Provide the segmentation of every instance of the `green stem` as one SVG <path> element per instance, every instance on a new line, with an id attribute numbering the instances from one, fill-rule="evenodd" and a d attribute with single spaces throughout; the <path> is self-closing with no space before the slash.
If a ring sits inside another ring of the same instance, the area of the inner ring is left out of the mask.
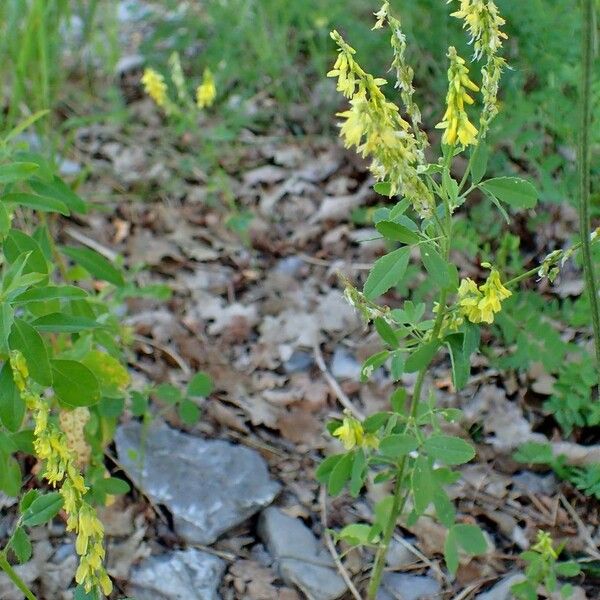
<path id="1" fill-rule="evenodd" d="M 578 154 L 579 196 L 579 220 L 585 281 L 590 304 L 598 376 L 600 385 L 600 310 L 598 298 L 598 287 L 593 265 L 589 232 L 591 228 L 590 207 L 590 197 L 591 185 L 590 181 L 591 161 L 591 153 L 590 134 L 592 122 L 592 104 L 591 100 L 592 86 L 593 40 L 595 28 L 595 21 L 594 0 L 583 0 L 582 15 L 582 74 L 580 96 L 580 133 Z"/>
<path id="2" fill-rule="evenodd" d="M 393 501 L 388 520 L 386 524 L 382 540 L 378 547 L 368 588 L 368 600 L 375 600 L 382 578 L 388 549 L 398 520 L 403 510 L 409 493 L 403 490 L 403 483 L 405 475 L 407 459 L 404 455 L 398 468 L 393 495 Z M 412 419 L 416 418 L 424 381 L 428 366 L 426 364 L 418 373 L 411 401 L 410 412 Z M 443 322 L 447 295 L 447 290 L 441 290 L 439 298 L 439 308 L 432 332 L 431 340 L 436 340 L 439 336 Z"/>
<path id="3" fill-rule="evenodd" d="M 31 591 L 9 563 L 6 557 L 6 551 L 0 551 L 0 567 L 14 584 L 24 595 L 29 600 L 37 600 L 36 596 Z"/>

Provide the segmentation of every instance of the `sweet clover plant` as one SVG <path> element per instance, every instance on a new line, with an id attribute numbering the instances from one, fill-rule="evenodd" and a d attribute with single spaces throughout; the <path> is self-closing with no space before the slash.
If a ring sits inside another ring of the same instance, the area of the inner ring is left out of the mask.
<path id="1" fill-rule="evenodd" d="M 401 385 L 392 393 L 390 409 L 361 419 L 351 413 L 329 424 L 329 432 L 343 444 L 344 452 L 325 458 L 316 474 L 334 496 L 347 487 L 353 496 L 358 496 L 371 472 L 375 482 L 390 485 L 392 493 L 376 505 L 372 524 L 351 524 L 337 535 L 350 544 L 375 547 L 375 557 L 367 594 L 373 600 L 379 588 L 389 546 L 398 521 L 411 527 L 421 516 L 436 517 L 447 529 L 444 553 L 449 573 L 456 573 L 461 551 L 472 556 L 486 552 L 486 539 L 478 525 L 462 521 L 445 489 L 461 476 L 454 468 L 471 460 L 476 452 L 465 436 L 446 434 L 446 423 L 460 421 L 461 410 L 437 407 L 434 393 L 426 387 L 427 372 L 435 357 L 443 352 L 450 356 L 454 389 L 461 390 L 469 380 L 471 356 L 479 350 L 481 327 L 493 324 L 520 281 L 533 277 L 554 279 L 564 262 L 582 248 L 586 254 L 597 233 L 589 234 L 589 214 L 582 221 L 582 240 L 569 248 L 552 252 L 537 267 L 506 278 L 501 270 L 506 256 L 480 264 L 488 273 L 482 281 L 462 277 L 452 255 L 457 221 L 468 221 L 470 203 L 479 196 L 490 200 L 508 223 L 513 211 L 534 209 L 539 196 L 530 181 L 515 177 L 485 178 L 490 147 L 485 143 L 489 125 L 499 111 L 498 93 L 501 76 L 507 65 L 502 55 L 505 22 L 492 0 L 447 0 L 456 7 L 451 16 L 461 21 L 473 48 L 472 65 L 480 67 L 480 78 L 453 46 L 448 48 L 448 90 L 437 128 L 442 131 L 439 160 L 429 158 L 435 153 L 421 125 L 421 112 L 414 98 L 413 70 L 406 60 L 407 41 L 399 19 L 393 15 L 387 0 L 376 14 L 375 30 L 387 27 L 391 34 L 392 66 L 401 103 L 400 107 L 384 93 L 386 80 L 367 73 L 358 62 L 356 50 L 336 31 L 330 33 L 338 48 L 337 60 L 328 75 L 337 79 L 337 88 L 350 103 L 341 113 L 340 133 L 346 147 L 353 147 L 369 161 L 377 192 L 388 197 L 400 196 L 398 203 L 376 212 L 375 226 L 391 250 L 375 262 L 361 291 L 346 281 L 345 296 L 368 323 L 372 323 L 386 347 L 363 363 L 362 378 L 366 381 L 375 370 L 386 364 L 394 381 L 399 382 L 404 374 L 417 374 L 411 393 Z M 401 308 L 391 308 L 376 301 L 401 283 L 411 261 L 417 261 L 428 284 L 437 288 L 437 296 L 426 303 L 407 298 Z M 465 156 L 466 167 L 458 178 L 455 159 Z"/>
<path id="2" fill-rule="evenodd" d="M 0 241 L 2 248 L 0 284 L 0 491 L 9 496 L 20 497 L 19 516 L 6 545 L 0 552 L 0 567 L 28 600 L 37 600 L 12 566 L 12 561 L 27 562 L 33 553 L 28 529 L 47 523 L 60 514 L 68 532 L 73 532 L 78 560 L 75 600 L 95 600 L 110 595 L 113 585 L 105 567 L 104 530 L 95 506 L 110 504 L 116 495 L 130 491 L 126 480 L 111 476 L 105 464 L 104 450 L 112 441 L 115 429 L 125 406 L 148 422 L 152 415 L 147 398 L 152 395 L 171 407 L 176 406 L 182 421 L 193 424 L 200 416 L 194 398 L 210 394 L 211 382 L 206 374 L 196 374 L 189 383 L 185 395 L 169 384 L 138 391 L 132 390 L 129 370 L 131 332 L 122 324 L 118 309 L 126 298 L 138 295 L 164 297 L 163 288 L 138 289 L 119 261 L 112 261 L 92 248 L 58 245 L 54 234 L 58 217 L 87 213 L 90 206 L 56 175 L 49 161 L 19 146 L 18 135 L 43 114 L 39 113 L 17 127 L 0 141 Z M 37 460 L 38 485 L 23 476 L 23 456 L 32 455 Z"/>

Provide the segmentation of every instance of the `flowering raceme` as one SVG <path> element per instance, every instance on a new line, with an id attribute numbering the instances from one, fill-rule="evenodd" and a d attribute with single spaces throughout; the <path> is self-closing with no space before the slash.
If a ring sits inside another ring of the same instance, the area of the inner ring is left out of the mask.
<path id="1" fill-rule="evenodd" d="M 337 31 L 332 31 L 331 36 L 338 44 L 338 56 L 333 69 L 328 73 L 328 77 L 338 77 L 337 88 L 346 98 L 350 99 L 350 109 L 337 114 L 345 120 L 340 127 L 346 147 L 355 146 L 361 155 L 372 159 L 370 170 L 377 180 L 390 182 L 391 195 L 402 194 L 411 201 L 416 211 L 423 217 L 431 215 L 433 200 L 431 193 L 419 176 L 417 168 L 422 164 L 422 149 L 408 123 L 401 117 L 397 106 L 387 100 L 380 88 L 387 82 L 383 79 L 374 77 L 363 70 L 354 58 L 355 50 L 345 42 Z"/>
<path id="2" fill-rule="evenodd" d="M 475 51 L 475 60 L 480 59 L 484 54 L 487 58 L 487 63 L 482 69 L 482 84 L 483 108 L 480 121 L 483 135 L 487 129 L 488 125 L 498 112 L 497 103 L 498 88 L 501 75 L 506 63 L 498 54 L 507 35 L 500 28 L 505 24 L 505 20 L 499 15 L 497 7 L 492 0 L 457 0 L 461 3 L 459 10 L 452 13 L 454 17 L 464 20 L 464 26 L 470 34 Z M 449 4 L 454 0 L 448 0 Z"/>
<path id="3" fill-rule="evenodd" d="M 473 323 L 493 323 L 495 314 L 501 311 L 501 302 L 513 295 L 502 283 L 498 271 L 493 268 L 486 282 L 479 286 L 470 278 L 463 279 L 458 290 L 459 306 L 459 310 L 467 319 Z"/>
<path id="4" fill-rule="evenodd" d="M 196 105 L 201 109 L 212 105 L 216 97 L 216 88 L 213 74 L 207 67 L 204 71 L 202 82 L 197 88 L 196 93 Z"/>
<path id="5" fill-rule="evenodd" d="M 148 68 L 144 72 L 141 80 L 146 92 L 157 105 L 164 108 L 167 104 L 168 99 L 167 92 L 167 86 L 162 75 L 152 69 Z"/>
<path id="6" fill-rule="evenodd" d="M 112 583 L 103 565 L 105 554 L 103 545 L 104 537 L 104 529 L 96 514 L 95 510 L 84 498 L 88 490 L 83 478 L 76 466 L 76 457 L 69 447 L 66 436 L 50 419 L 50 405 L 31 387 L 27 364 L 22 354 L 15 351 L 10 355 L 10 362 L 15 384 L 27 407 L 31 411 L 34 422 L 34 440 L 33 444 L 36 455 L 44 464 L 43 476 L 55 487 L 61 484 L 59 492 L 63 500 L 63 508 L 67 515 L 67 530 L 77 533 L 75 548 L 81 560 L 76 573 L 76 581 L 83 586 L 87 593 L 99 587 L 107 597 L 112 591 Z"/>
<path id="7" fill-rule="evenodd" d="M 471 105 L 475 102 L 466 90 L 479 91 L 478 86 L 470 80 L 468 75 L 469 71 L 465 65 L 465 61 L 458 55 L 454 47 L 450 47 L 448 53 L 450 64 L 448 75 L 449 87 L 446 99 L 447 108 L 442 120 L 436 127 L 445 130 L 442 140 L 444 144 L 452 146 L 458 141 L 464 146 L 477 144 L 478 129 L 470 122 L 465 108 L 465 104 Z"/>

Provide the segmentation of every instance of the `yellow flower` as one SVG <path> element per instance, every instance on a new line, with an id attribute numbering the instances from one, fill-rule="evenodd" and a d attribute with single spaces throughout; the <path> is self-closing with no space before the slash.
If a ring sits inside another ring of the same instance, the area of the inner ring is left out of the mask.
<path id="1" fill-rule="evenodd" d="M 493 268 L 485 283 L 479 286 L 471 279 L 463 279 L 458 290 L 459 308 L 460 312 L 470 321 L 474 323 L 493 323 L 495 314 L 501 311 L 501 302 L 513 294 L 502 284 L 498 271 Z"/>
<path id="2" fill-rule="evenodd" d="M 532 546 L 532 550 L 537 552 L 548 558 L 558 559 L 558 553 L 554 547 L 551 535 L 547 532 L 542 531 L 538 531 L 537 536 L 536 543 Z"/>
<path id="3" fill-rule="evenodd" d="M 458 141 L 464 146 L 477 144 L 477 137 L 478 131 L 469 120 L 464 104 L 472 105 L 474 101 L 466 90 L 479 91 L 479 87 L 468 78 L 469 69 L 465 66 L 465 61 L 458 55 L 454 47 L 450 47 L 448 53 L 450 64 L 448 75 L 449 87 L 446 99 L 447 108 L 441 122 L 437 124 L 436 128 L 445 130 L 442 140 L 444 144 L 452 146 Z"/>
<path id="4" fill-rule="evenodd" d="M 202 81 L 196 91 L 196 100 L 197 106 L 201 109 L 212 105 L 216 97 L 216 88 L 213 75 L 209 68 L 205 68 Z"/>
<path id="5" fill-rule="evenodd" d="M 165 107 L 168 101 L 167 90 L 167 86 L 162 75 L 150 68 L 146 68 L 141 80 L 144 86 L 146 92 L 154 101 L 159 107 Z"/>
<path id="6" fill-rule="evenodd" d="M 480 120 L 481 126 L 481 136 L 484 136 L 491 121 L 498 112 L 498 104 L 497 99 L 500 79 L 502 72 L 506 65 L 506 61 L 498 54 L 502 47 L 503 40 L 508 37 L 500 28 L 505 24 L 505 20 L 499 15 L 497 7 L 492 0 L 460 0 L 460 9 L 451 15 L 464 21 L 464 26 L 469 32 L 475 51 L 475 60 L 480 59 L 484 54 L 487 58 L 486 64 L 482 69 L 482 84 L 483 108 Z M 449 4 L 454 0 L 448 0 Z"/>
<path id="7" fill-rule="evenodd" d="M 59 486 L 64 509 L 67 514 L 67 530 L 76 532 L 76 550 L 80 557 L 80 562 L 76 576 L 77 583 L 82 584 L 87 592 L 100 588 L 106 596 L 112 591 L 112 584 L 103 565 L 104 555 L 104 529 L 94 509 L 84 498 L 88 490 L 83 478 L 76 465 L 76 456 L 69 446 L 67 437 L 55 423 L 49 419 L 50 409 L 48 402 L 30 384 L 26 362 L 21 353 L 15 351 L 9 356 L 15 382 L 33 417 L 34 425 L 34 438 L 33 445 L 38 459 L 44 463 L 43 476 L 55 487 Z M 76 417 L 84 422 L 89 415 L 80 411 Z"/>
<path id="8" fill-rule="evenodd" d="M 460 9 L 450 15 L 464 20 L 464 26 L 468 31 L 471 37 L 471 41 L 474 45 L 476 59 L 480 58 L 484 54 L 496 54 L 502 46 L 502 40 L 507 39 L 507 35 L 499 29 L 505 24 L 505 20 L 499 15 L 497 7 L 492 0 L 460 0 Z M 449 3 L 453 0 L 448 0 Z"/>
<path id="9" fill-rule="evenodd" d="M 343 444 L 346 450 L 350 450 L 358 446 L 367 449 L 377 449 L 379 445 L 379 439 L 372 433 L 366 433 L 363 428 L 361 423 L 355 418 L 351 416 L 345 416 L 342 423 L 333 433 L 333 436 L 338 437 Z"/>
<path id="10" fill-rule="evenodd" d="M 402 194 L 410 201 L 417 212 L 423 217 L 430 216 L 433 203 L 431 192 L 420 178 L 418 168 L 423 165 L 423 141 L 417 139 L 408 122 L 403 119 L 397 106 L 388 100 L 380 88 L 387 82 L 383 79 L 374 77 L 363 70 L 354 58 L 355 50 L 346 43 L 337 31 L 332 31 L 331 36 L 338 44 L 338 56 L 333 69 L 328 73 L 328 77 L 337 77 L 337 89 L 346 97 L 350 99 L 350 109 L 337 114 L 344 119 L 340 127 L 340 133 L 346 147 L 355 146 L 360 154 L 371 159 L 370 171 L 378 181 L 384 180 L 390 183 L 391 195 Z"/>

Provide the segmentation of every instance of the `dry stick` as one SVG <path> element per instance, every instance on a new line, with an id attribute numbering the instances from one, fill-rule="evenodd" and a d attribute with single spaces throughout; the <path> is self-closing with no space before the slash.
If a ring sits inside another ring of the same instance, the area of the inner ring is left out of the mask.
<path id="1" fill-rule="evenodd" d="M 344 408 L 351 412 L 357 419 L 364 420 L 365 416 L 352 402 L 344 392 L 335 378 L 328 372 L 318 341 L 314 346 L 313 350 L 316 364 L 323 374 L 329 385 Z"/>
<path id="2" fill-rule="evenodd" d="M 337 568 L 337 569 L 355 600 L 362 600 L 362 597 L 354 585 L 350 576 L 341 561 L 327 527 L 327 517 L 326 496 L 325 487 L 321 485 L 319 497 L 321 512 L 321 520 L 324 530 L 324 537 L 326 545 Z"/>
<path id="3" fill-rule="evenodd" d="M 600 386 L 600 309 L 598 297 L 598 287 L 591 252 L 591 243 L 589 232 L 591 228 L 590 205 L 591 180 L 590 176 L 591 166 L 591 155 L 590 132 L 592 124 L 592 66 L 594 50 L 595 15 L 593 0 L 584 0 L 582 8 L 582 51 L 581 55 L 582 71 L 580 94 L 580 133 L 578 149 L 579 205 L 579 229 L 582 245 L 583 265 L 587 291 L 590 303 L 598 377 L 598 382 Z"/>
<path id="4" fill-rule="evenodd" d="M 559 499 L 569 514 L 573 519 L 577 525 L 580 536 L 583 537 L 587 545 L 587 552 L 596 560 L 600 559 L 600 554 L 587 528 L 575 510 L 562 493 L 559 493 Z"/>

